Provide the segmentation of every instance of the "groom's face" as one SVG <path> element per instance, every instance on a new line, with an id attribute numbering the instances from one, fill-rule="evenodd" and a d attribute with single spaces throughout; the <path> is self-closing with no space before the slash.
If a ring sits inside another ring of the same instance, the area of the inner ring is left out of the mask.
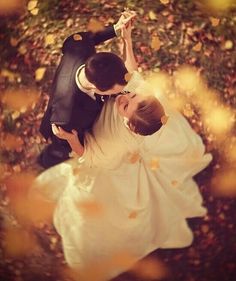
<path id="1" fill-rule="evenodd" d="M 115 84 L 112 88 L 106 91 L 100 91 L 100 90 L 96 88 L 94 89 L 97 94 L 104 95 L 110 95 L 117 94 L 123 91 L 123 90 L 125 86 L 126 85 L 123 85 Z"/>

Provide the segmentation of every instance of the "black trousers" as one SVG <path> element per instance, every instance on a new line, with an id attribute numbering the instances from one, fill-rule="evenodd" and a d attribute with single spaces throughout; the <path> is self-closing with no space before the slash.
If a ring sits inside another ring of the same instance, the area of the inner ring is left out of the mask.
<path id="1" fill-rule="evenodd" d="M 70 146 L 67 141 L 59 139 L 58 137 L 52 135 L 51 139 L 52 143 L 46 146 L 43 151 L 39 154 L 38 162 L 41 166 L 45 168 L 49 168 L 53 166 L 69 159 L 69 153 L 72 151 Z"/>

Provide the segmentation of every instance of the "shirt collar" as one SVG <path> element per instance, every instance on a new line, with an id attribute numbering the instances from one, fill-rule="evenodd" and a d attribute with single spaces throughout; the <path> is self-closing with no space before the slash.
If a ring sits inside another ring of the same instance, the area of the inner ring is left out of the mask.
<path id="1" fill-rule="evenodd" d="M 79 81 L 78 76 L 79 73 L 85 65 L 86 64 L 82 64 L 77 70 L 76 72 L 75 79 L 77 85 L 79 89 L 85 93 L 93 99 L 96 100 L 95 93 L 93 90 L 89 90 L 84 88 Z"/>

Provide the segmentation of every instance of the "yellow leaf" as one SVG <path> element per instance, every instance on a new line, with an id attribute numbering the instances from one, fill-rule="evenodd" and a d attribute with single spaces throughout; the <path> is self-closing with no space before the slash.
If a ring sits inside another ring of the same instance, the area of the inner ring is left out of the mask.
<path id="1" fill-rule="evenodd" d="M 28 10 L 30 11 L 36 8 L 37 4 L 38 1 L 29 1 L 27 7 Z"/>
<path id="2" fill-rule="evenodd" d="M 224 44 L 224 49 L 227 49 L 228 50 L 233 48 L 233 42 L 231 40 L 227 40 Z"/>
<path id="3" fill-rule="evenodd" d="M 79 34 L 75 34 L 74 33 L 73 38 L 75 41 L 79 41 L 82 40 L 82 36 Z"/>
<path id="4" fill-rule="evenodd" d="M 127 82 L 131 79 L 132 75 L 132 74 L 128 72 L 128 73 L 125 74 L 125 78 L 124 76 L 126 82 Z"/>
<path id="5" fill-rule="evenodd" d="M 55 43 L 55 36 L 52 34 L 50 34 L 46 36 L 45 39 L 45 44 L 46 46 L 51 45 Z"/>
<path id="6" fill-rule="evenodd" d="M 202 47 L 202 43 L 200 42 L 198 42 L 193 48 L 194 51 L 199 52 L 200 51 Z"/>
<path id="7" fill-rule="evenodd" d="M 92 17 L 89 21 L 87 28 L 87 30 L 95 33 L 96 32 L 102 31 L 104 29 L 104 25 L 100 22 L 97 20 L 93 18 Z"/>
<path id="8" fill-rule="evenodd" d="M 23 44 L 19 46 L 21 47 L 18 48 L 19 53 L 22 55 L 26 54 L 27 53 L 27 49 L 25 45 Z"/>
<path id="9" fill-rule="evenodd" d="M 150 12 L 149 10 L 149 18 L 152 20 L 156 20 L 157 18 L 156 13 L 155 12 L 151 10 Z"/>
<path id="10" fill-rule="evenodd" d="M 156 35 L 152 37 L 151 46 L 151 48 L 155 50 L 159 50 L 161 46 L 161 42 L 158 36 L 157 37 Z"/>
<path id="11" fill-rule="evenodd" d="M 30 12 L 32 15 L 38 15 L 39 9 L 37 8 L 32 9 Z"/>
<path id="12" fill-rule="evenodd" d="M 171 1 L 167 0 L 160 0 L 161 3 L 165 5 L 169 3 Z"/>
<path id="13" fill-rule="evenodd" d="M 159 162 L 157 158 L 153 158 L 153 160 L 152 158 L 149 164 L 150 169 L 154 171 L 158 169 L 160 166 L 159 167 Z"/>
<path id="14" fill-rule="evenodd" d="M 42 67 L 38 68 L 35 72 L 35 80 L 38 81 L 42 80 L 43 76 L 44 77 L 46 69 L 45 67 Z"/>
<path id="15" fill-rule="evenodd" d="M 137 212 L 136 211 L 132 211 L 132 213 L 131 211 L 128 217 L 128 218 L 133 219 L 137 217 Z"/>
<path id="16" fill-rule="evenodd" d="M 5 77 L 8 78 L 9 82 L 15 82 L 15 80 L 16 80 L 21 76 L 17 73 L 14 73 L 6 69 L 3 69 L 0 74 L 1 77 Z"/>
<path id="17" fill-rule="evenodd" d="M 82 213 L 86 216 L 90 217 L 94 217 L 101 216 L 103 213 L 104 209 L 102 205 L 102 204 L 99 203 L 95 201 L 91 201 L 92 200 L 88 201 L 82 201 L 77 204 L 78 207 Z"/>
<path id="18" fill-rule="evenodd" d="M 178 182 L 177 180 L 172 180 L 171 184 L 174 186 L 177 186 Z"/>
<path id="19" fill-rule="evenodd" d="M 128 162 L 132 164 L 133 164 L 140 160 L 140 156 L 138 152 L 133 152 L 135 153 L 130 153 L 128 156 Z"/>
<path id="20" fill-rule="evenodd" d="M 169 118 L 170 117 L 165 115 L 161 117 L 161 122 L 164 126 L 166 124 Z"/>
<path id="21" fill-rule="evenodd" d="M 213 27 L 214 25 L 214 27 L 219 25 L 220 19 L 214 17 L 210 17 L 210 20 Z"/>

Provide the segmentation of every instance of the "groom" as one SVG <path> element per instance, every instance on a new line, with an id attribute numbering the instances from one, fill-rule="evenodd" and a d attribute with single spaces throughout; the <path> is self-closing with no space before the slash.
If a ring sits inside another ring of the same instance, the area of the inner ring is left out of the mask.
<path id="1" fill-rule="evenodd" d="M 127 83 L 124 78 L 127 71 L 123 61 L 116 55 L 112 53 L 104 52 L 96 53 L 95 46 L 103 42 L 116 36 L 120 29 L 132 19 L 134 15 L 130 13 L 130 17 L 125 18 L 121 16 L 119 20 L 115 25 L 106 27 L 102 31 L 96 32 L 82 32 L 74 34 L 67 38 L 64 43 L 62 49 L 63 56 L 56 72 L 52 85 L 52 90 L 47 109 L 42 120 L 40 131 L 46 140 L 50 139 L 51 143 L 40 154 L 38 160 L 39 164 L 45 168 L 48 168 L 68 159 L 71 149 L 67 141 L 60 139 L 53 134 L 51 124 L 58 125 L 67 131 L 76 130 L 80 141 L 83 144 L 85 132 L 90 130 L 95 120 L 98 116 L 102 108 L 106 96 L 121 92 Z"/>

